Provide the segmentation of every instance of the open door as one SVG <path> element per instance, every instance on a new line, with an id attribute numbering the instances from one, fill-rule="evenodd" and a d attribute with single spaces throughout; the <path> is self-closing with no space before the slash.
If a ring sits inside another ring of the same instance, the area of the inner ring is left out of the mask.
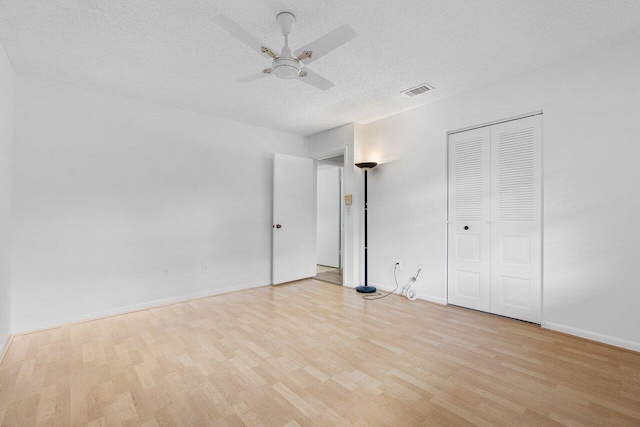
<path id="1" fill-rule="evenodd" d="M 312 159 L 279 154 L 275 154 L 274 165 L 273 198 L 273 221 L 272 284 L 278 284 L 316 276 L 315 250 L 315 219 L 314 215 L 315 205 L 314 201 L 315 195 L 315 172 L 314 163 Z"/>

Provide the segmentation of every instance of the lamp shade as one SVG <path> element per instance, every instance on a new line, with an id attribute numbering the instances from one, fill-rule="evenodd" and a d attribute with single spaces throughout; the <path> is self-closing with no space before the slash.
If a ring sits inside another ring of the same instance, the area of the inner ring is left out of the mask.
<path id="1" fill-rule="evenodd" d="M 376 162 L 364 162 L 360 163 L 354 164 L 358 167 L 365 170 L 374 168 L 375 167 L 378 165 Z"/>

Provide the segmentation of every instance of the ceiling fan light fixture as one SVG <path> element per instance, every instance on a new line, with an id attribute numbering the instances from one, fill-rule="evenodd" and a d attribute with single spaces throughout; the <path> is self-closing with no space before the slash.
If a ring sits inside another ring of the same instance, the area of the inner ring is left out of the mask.
<path id="1" fill-rule="evenodd" d="M 273 62 L 273 67 L 272 65 L 273 73 L 278 77 L 284 79 L 290 79 L 298 77 L 301 70 L 299 63 L 295 59 L 285 58 L 279 58 Z"/>

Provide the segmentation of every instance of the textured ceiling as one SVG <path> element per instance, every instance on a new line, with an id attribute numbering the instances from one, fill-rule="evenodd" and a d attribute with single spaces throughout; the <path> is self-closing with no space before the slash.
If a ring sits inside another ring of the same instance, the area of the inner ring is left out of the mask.
<path id="1" fill-rule="evenodd" d="M 557 60 L 640 35 L 640 2 L 636 0 L 482 0 L 107 0 L 0 0 L 0 37 L 17 72 L 95 88 L 198 112 L 305 135 L 350 122 L 367 122 L 487 84 Z M 268 67 L 270 63 L 211 22 L 215 15 L 223 12 L 278 51 L 284 43 L 274 14 L 281 10 L 292 11 L 298 19 L 289 40 L 293 50 L 348 22 L 358 34 L 356 39 L 314 62 L 308 67 L 337 84 L 325 92 L 295 80 L 281 80 L 274 77 L 243 84 L 234 80 Z M 413 98 L 402 96 L 399 91 L 427 82 L 436 88 L 432 92 Z"/>

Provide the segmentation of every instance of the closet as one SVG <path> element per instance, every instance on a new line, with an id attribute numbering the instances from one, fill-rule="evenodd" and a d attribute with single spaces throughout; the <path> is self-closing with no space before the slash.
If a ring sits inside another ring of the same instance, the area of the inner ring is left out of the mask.
<path id="1" fill-rule="evenodd" d="M 449 134 L 448 145 L 448 303 L 536 323 L 541 322 L 542 272 L 542 157 L 541 134 L 542 114 Z"/>

